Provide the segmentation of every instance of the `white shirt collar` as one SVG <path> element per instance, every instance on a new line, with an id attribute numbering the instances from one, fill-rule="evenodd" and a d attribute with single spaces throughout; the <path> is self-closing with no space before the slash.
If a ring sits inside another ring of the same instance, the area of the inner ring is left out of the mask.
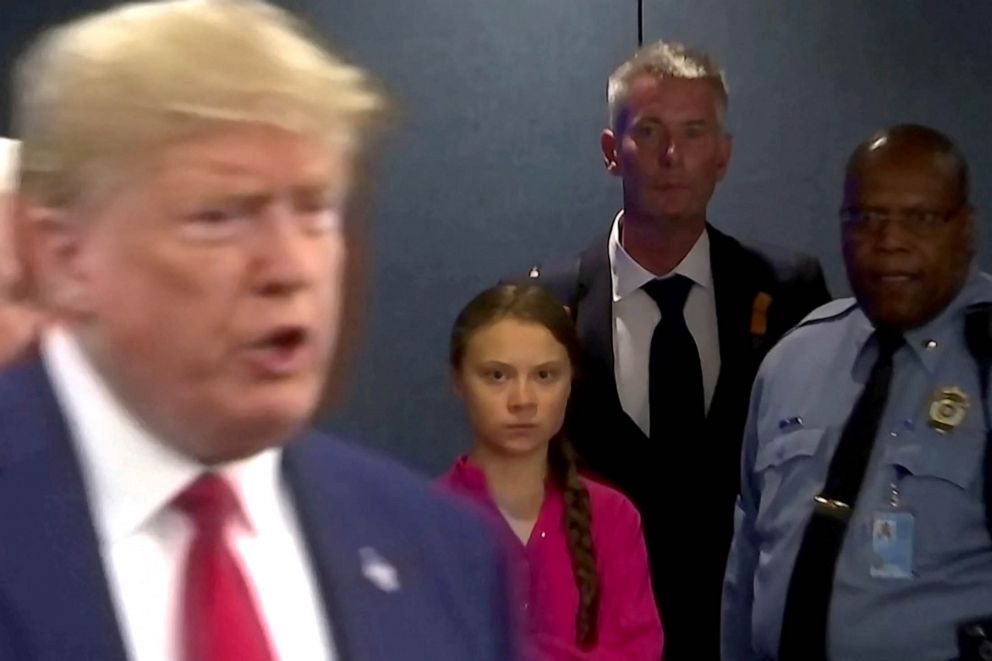
<path id="1" fill-rule="evenodd" d="M 161 441 L 125 408 L 90 362 L 72 334 L 65 328 L 52 326 L 43 335 L 41 345 L 43 359 L 78 453 L 90 496 L 97 531 L 103 543 L 109 543 L 137 532 L 165 509 L 171 500 L 207 468 Z M 249 527 L 256 531 L 270 520 L 278 503 L 280 449 L 272 448 L 251 457 L 213 468 L 225 477 L 238 495 Z"/>
<path id="2" fill-rule="evenodd" d="M 710 245 L 707 229 L 702 232 L 694 245 L 680 263 L 669 273 L 658 277 L 640 265 L 624 248 L 620 239 L 620 230 L 623 214 L 622 208 L 614 219 L 608 244 L 614 302 L 618 301 L 638 290 L 645 284 L 653 279 L 670 277 L 675 274 L 680 274 L 688 278 L 701 287 L 708 288 L 712 287 L 712 274 L 710 260 Z"/>

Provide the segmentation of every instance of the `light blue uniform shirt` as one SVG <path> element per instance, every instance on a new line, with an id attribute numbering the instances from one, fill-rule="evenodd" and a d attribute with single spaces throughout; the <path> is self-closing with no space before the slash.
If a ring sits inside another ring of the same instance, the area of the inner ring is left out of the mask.
<path id="1" fill-rule="evenodd" d="M 905 333 L 906 344 L 895 354 L 893 378 L 874 449 L 838 561 L 829 618 L 828 650 L 831 661 L 946 661 L 957 656 L 956 629 L 959 622 L 992 614 L 992 545 L 984 520 L 982 463 L 985 443 L 978 370 L 964 342 L 964 308 L 975 302 L 992 301 L 992 277 L 973 271 L 959 295 L 935 320 Z M 723 596 L 722 643 L 724 661 L 776 659 L 786 597 L 794 563 L 817 495 L 822 488 L 843 427 L 878 355 L 871 324 L 853 299 L 841 299 L 819 308 L 774 348 L 762 364 L 754 386 L 744 440 L 741 493 L 737 504 L 735 537 L 729 557 Z M 892 510 L 893 488 L 902 509 L 915 519 L 911 578 L 872 578 L 872 524 L 876 514 Z M 943 435 L 930 425 L 930 406 L 936 392 L 953 386 L 964 392 L 970 405 L 961 424 Z"/>

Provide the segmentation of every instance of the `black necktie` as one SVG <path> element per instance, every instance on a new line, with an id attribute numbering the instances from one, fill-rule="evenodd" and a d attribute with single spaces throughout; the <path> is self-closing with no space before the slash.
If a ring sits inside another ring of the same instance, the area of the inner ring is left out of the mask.
<path id="1" fill-rule="evenodd" d="M 661 319 L 655 329 L 651 340 L 649 364 L 649 388 L 650 436 L 652 440 L 672 439 L 685 442 L 684 433 L 699 433 L 705 417 L 705 405 L 699 354 L 694 340 L 686 324 L 683 311 L 692 281 L 684 276 L 677 274 L 662 280 L 653 280 L 643 285 L 643 289 L 657 304 L 661 313 Z"/>
<path id="2" fill-rule="evenodd" d="M 854 510 L 887 399 L 893 370 L 893 355 L 903 343 L 902 335 L 879 329 L 874 335 L 878 348 L 878 356 L 862 392 L 848 418 L 829 466 L 824 488 L 814 500 L 814 509 L 804 535 L 793 570 L 785 604 L 780 640 L 779 661 L 826 661 L 828 617 L 836 564 L 845 536 L 849 519 Z"/>

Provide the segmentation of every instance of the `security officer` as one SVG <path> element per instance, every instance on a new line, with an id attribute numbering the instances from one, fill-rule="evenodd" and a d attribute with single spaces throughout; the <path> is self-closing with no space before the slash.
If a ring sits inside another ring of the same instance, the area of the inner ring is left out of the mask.
<path id="1" fill-rule="evenodd" d="M 992 634 L 992 543 L 986 517 L 988 400 L 980 383 L 989 363 L 966 338 L 966 324 L 989 344 L 989 314 L 980 305 L 992 303 L 992 277 L 973 268 L 975 215 L 969 200 L 969 174 L 964 158 L 948 138 L 927 126 L 901 125 L 883 131 L 858 147 L 848 161 L 841 218 L 844 256 L 854 299 L 837 300 L 816 310 L 771 352 L 758 372 L 745 433 L 742 480 L 734 539 L 724 584 L 722 650 L 725 661 L 763 659 L 910 661 L 986 658 L 977 654 L 983 633 Z"/>

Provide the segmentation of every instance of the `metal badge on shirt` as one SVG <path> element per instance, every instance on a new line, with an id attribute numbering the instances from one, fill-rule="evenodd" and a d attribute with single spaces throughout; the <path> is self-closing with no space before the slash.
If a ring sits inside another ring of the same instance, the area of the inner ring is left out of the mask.
<path id="1" fill-rule="evenodd" d="M 940 388 L 934 392 L 929 408 L 929 425 L 939 433 L 946 434 L 958 427 L 964 420 L 970 405 L 968 397 L 962 389 L 953 386 Z"/>

